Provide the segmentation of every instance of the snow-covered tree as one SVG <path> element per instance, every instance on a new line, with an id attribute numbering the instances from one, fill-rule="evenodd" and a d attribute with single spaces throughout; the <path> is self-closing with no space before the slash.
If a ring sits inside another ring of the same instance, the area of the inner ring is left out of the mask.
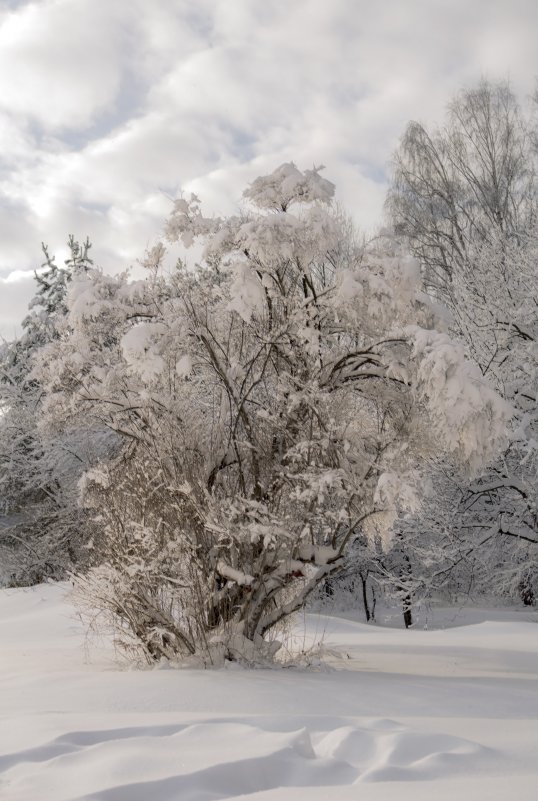
<path id="1" fill-rule="evenodd" d="M 530 126 L 508 85 L 483 82 L 475 89 L 462 91 L 450 105 L 446 127 L 431 134 L 415 122 L 410 124 L 395 157 L 394 179 L 387 204 L 395 228 L 421 262 L 422 271 L 430 287 L 450 308 L 452 331 L 464 340 L 468 354 L 514 409 L 513 430 L 506 451 L 485 476 L 465 487 L 450 475 L 443 487 L 451 503 L 433 502 L 449 514 L 444 522 L 436 515 L 438 529 L 456 538 L 450 547 L 456 564 L 461 565 L 460 553 L 466 553 L 465 561 L 476 560 L 474 573 L 477 586 L 491 585 L 494 570 L 496 588 L 503 593 L 519 594 L 527 600 L 538 592 L 538 521 L 536 504 L 538 409 L 536 400 L 538 388 L 537 314 L 538 280 L 538 232 L 536 214 L 537 184 Z M 456 503 L 457 515 L 452 519 L 452 504 Z"/>
<path id="2" fill-rule="evenodd" d="M 43 245 L 45 261 L 36 273 L 37 291 L 22 325 L 23 331 L 19 338 L 3 345 L 0 351 L 0 515 L 4 515 L 1 532 L 3 571 L 12 582 L 30 583 L 52 576 L 58 577 L 81 556 L 80 549 L 86 529 L 87 515 L 79 508 L 76 487 L 77 478 L 92 462 L 91 454 L 99 451 L 96 437 L 86 429 L 74 430 L 67 428 L 50 436 L 39 429 L 45 391 L 34 370 L 39 364 L 39 352 L 47 343 L 57 340 L 67 309 L 65 303 L 67 288 L 74 271 L 83 271 L 91 265 L 88 240 L 82 247 L 71 236 L 68 243 L 70 255 L 63 267 L 59 267 Z"/>
<path id="3" fill-rule="evenodd" d="M 303 172 L 286 163 L 270 175 L 255 180 L 245 193 L 244 213 L 226 218 L 206 218 L 195 195 L 176 201 L 166 229 L 169 241 L 203 242 L 203 263 L 190 271 L 181 262 L 170 275 L 161 270 L 163 245 L 148 256 L 148 280 L 132 282 L 91 270 L 71 281 L 64 334 L 44 349 L 39 380 L 45 384 L 47 425 L 58 428 L 68 420 L 107 427 L 125 440 L 119 457 L 87 473 L 81 486 L 85 505 L 95 509 L 103 533 L 95 547 L 97 565 L 80 584 L 92 604 L 110 613 L 121 630 L 149 659 L 190 654 L 211 662 L 226 657 L 253 660 L 271 655 L 279 646 L 270 642 L 275 625 L 299 608 L 321 582 L 345 569 L 350 546 L 390 525 L 398 513 L 418 508 L 422 469 L 432 456 L 443 452 L 474 474 L 502 444 L 510 410 L 446 333 L 443 318 L 424 293 L 415 260 L 353 247 L 338 215 L 332 210 L 333 185 L 315 169 Z"/>

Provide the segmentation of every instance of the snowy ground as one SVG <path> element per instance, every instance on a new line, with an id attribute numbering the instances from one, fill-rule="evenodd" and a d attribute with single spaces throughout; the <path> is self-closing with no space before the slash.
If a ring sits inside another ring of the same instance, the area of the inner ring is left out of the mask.
<path id="1" fill-rule="evenodd" d="M 312 615 L 306 617 L 305 643 L 323 632 L 330 670 L 253 671 L 129 670 L 119 668 L 107 643 L 88 652 L 84 647 L 84 634 L 61 585 L 0 591 L 0 799 L 6 801 L 207 801 L 239 797 L 267 801 L 356 801 L 455 801 L 505 801 L 537 798 L 538 781 L 538 613 L 469 614 L 472 625 L 459 625 L 466 617 L 444 616 L 451 627 L 443 630 L 401 630 Z"/>

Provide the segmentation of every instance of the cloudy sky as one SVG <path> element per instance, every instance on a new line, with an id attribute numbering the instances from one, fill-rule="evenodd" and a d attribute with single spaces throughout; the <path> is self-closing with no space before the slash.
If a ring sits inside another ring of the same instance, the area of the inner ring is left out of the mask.
<path id="1" fill-rule="evenodd" d="M 44 239 L 61 259 L 67 234 L 92 238 L 95 258 L 108 270 L 119 270 L 135 262 L 158 237 L 173 198 L 182 190 L 196 191 L 213 211 L 234 211 L 245 183 L 291 159 L 303 168 L 325 163 L 327 177 L 336 182 L 338 195 L 362 228 L 372 229 L 380 219 L 387 178 L 387 163 L 408 119 L 441 120 L 445 105 L 456 90 L 481 78 L 508 78 L 523 101 L 534 90 L 537 67 L 538 2 L 531 0 L 248 0 L 0 0 L 0 334 L 12 338 L 33 292 L 31 272 L 40 262 L 40 243 Z"/>

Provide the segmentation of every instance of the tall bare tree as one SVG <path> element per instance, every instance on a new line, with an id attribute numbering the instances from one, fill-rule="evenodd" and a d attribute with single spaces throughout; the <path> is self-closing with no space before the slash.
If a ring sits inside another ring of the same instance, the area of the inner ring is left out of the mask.
<path id="1" fill-rule="evenodd" d="M 477 87 L 462 90 L 449 105 L 445 126 L 430 131 L 418 121 L 409 123 L 393 160 L 393 182 L 387 198 L 387 209 L 396 231 L 405 237 L 423 266 L 427 285 L 451 301 L 451 284 L 458 269 L 469 270 L 470 249 L 497 241 L 500 234 L 516 239 L 533 225 L 536 215 L 537 201 L 535 163 L 529 126 L 508 83 L 491 83 L 484 80 Z"/>

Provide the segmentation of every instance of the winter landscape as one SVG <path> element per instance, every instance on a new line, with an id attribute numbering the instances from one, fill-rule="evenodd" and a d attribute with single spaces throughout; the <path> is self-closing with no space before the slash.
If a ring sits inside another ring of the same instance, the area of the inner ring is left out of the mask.
<path id="1" fill-rule="evenodd" d="M 533 3 L 496 3 L 479 17 L 457 4 L 424 14 L 417 0 L 404 19 L 393 1 L 388 19 L 349 0 L 251 3 L 183 2 L 105 4 L 86 0 L 8 1 L 0 12 L 0 96 L 0 721 L 0 798 L 10 801 L 206 801 L 229 798 L 276 799 L 533 799 L 538 785 L 538 118 Z"/>

